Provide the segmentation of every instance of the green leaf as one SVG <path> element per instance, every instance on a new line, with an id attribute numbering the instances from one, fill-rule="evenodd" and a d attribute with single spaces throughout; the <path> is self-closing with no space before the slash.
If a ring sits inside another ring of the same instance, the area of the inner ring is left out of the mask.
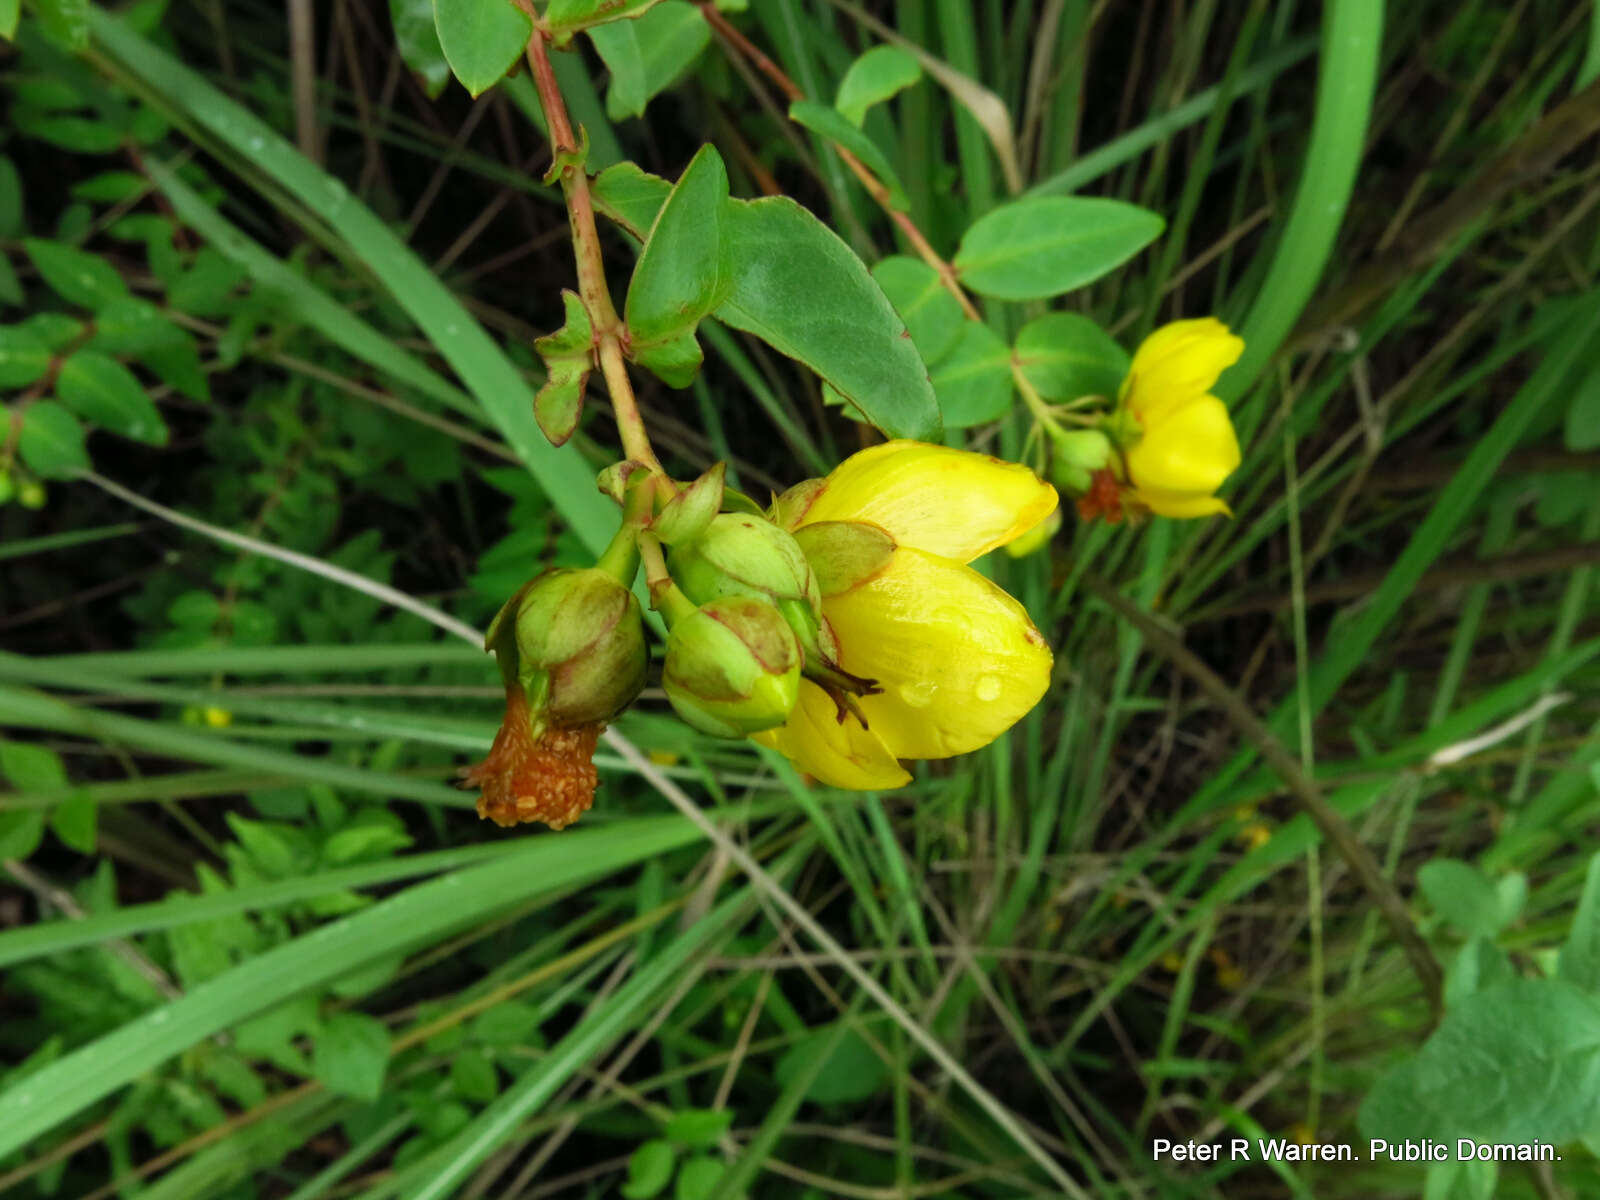
<path id="1" fill-rule="evenodd" d="M 20 0 L 0 0 L 0 36 L 8 40 L 14 39 L 20 15 Z"/>
<path id="2" fill-rule="evenodd" d="M 586 384 L 593 362 L 593 333 L 591 323 L 579 297 L 569 290 L 563 290 L 565 323 L 556 333 L 536 339 L 534 346 L 547 366 L 547 380 L 535 396 L 535 414 L 541 429 L 554 446 L 564 445 L 581 421 Z"/>
<path id="3" fill-rule="evenodd" d="M 434 0 L 434 19 L 441 48 L 454 74 L 474 98 L 495 84 L 525 51 L 532 29 L 531 19 L 508 0 Z"/>
<path id="4" fill-rule="evenodd" d="M 93 336 L 89 343 L 92 348 L 116 355 L 140 354 L 147 351 L 182 344 L 188 340 L 188 334 L 172 323 L 157 306 L 141 298 L 129 297 L 110 302 L 96 314 Z"/>
<path id="5" fill-rule="evenodd" d="M 1100 198 L 1048 197 L 1019 200 L 994 209 L 975 222 L 963 237 L 953 263 L 965 287 L 996 298 L 1015 301 L 1043 299 L 1073 290 L 1101 277 L 1136 254 L 1162 232 L 1165 223 L 1156 214 L 1124 202 Z"/>
<path id="6" fill-rule="evenodd" d="M 668 1139 L 691 1149 L 712 1148 L 731 1127 L 734 1113 L 727 1109 L 685 1109 L 674 1113 L 666 1126 L 665 1135 Z"/>
<path id="7" fill-rule="evenodd" d="M 24 298 L 21 282 L 8 254 L 0 249 L 0 305 L 21 305 Z"/>
<path id="8" fill-rule="evenodd" d="M 43 377 L 48 369 L 52 358 L 51 349 L 38 336 L 21 326 L 0 327 L 0 387 L 11 388 L 25 387 Z"/>
<path id="9" fill-rule="evenodd" d="M 41 478 L 68 478 L 90 466 L 85 444 L 85 433 L 77 418 L 60 405 L 50 401 L 39 401 L 29 405 L 24 413 L 18 445 L 22 460 Z"/>
<path id="10" fill-rule="evenodd" d="M 108 154 L 123 150 L 126 141 L 124 130 L 118 125 L 101 119 L 69 114 L 52 114 L 30 109 L 14 108 L 10 117 L 16 128 L 31 137 L 80 154 Z"/>
<path id="11" fill-rule="evenodd" d="M 680 1168 L 674 1189 L 674 1200 L 708 1200 L 726 1171 L 725 1165 L 717 1159 L 702 1155 L 686 1159 Z"/>
<path id="12" fill-rule="evenodd" d="M 413 839 L 406 833 L 378 825 L 357 825 L 331 834 L 322 849 L 322 857 L 325 862 L 340 864 L 386 854 L 409 846 Z"/>
<path id="13" fill-rule="evenodd" d="M 1591 370 L 1573 391 L 1567 410 L 1564 437 L 1567 450 L 1586 451 L 1600 447 L 1600 370 Z"/>
<path id="14" fill-rule="evenodd" d="M 449 81 L 451 70 L 443 51 L 435 21 L 433 0 L 389 0 L 389 10 L 398 48 L 405 64 L 411 70 L 430 99 L 437 99 Z"/>
<path id="15" fill-rule="evenodd" d="M 1095 322 L 1076 313 L 1051 313 L 1030 322 L 1016 335 L 1015 359 L 1025 378 L 1047 400 L 1070 401 L 1090 394 L 1114 399 L 1130 366 L 1129 354 Z"/>
<path id="16" fill-rule="evenodd" d="M 332 1092 L 361 1100 L 376 1101 L 381 1094 L 389 1055 L 390 1039 L 387 1027 L 374 1017 L 358 1012 L 337 1013 L 326 1019 L 315 1037 L 313 1059 L 314 1076 Z"/>
<path id="17" fill-rule="evenodd" d="M 645 240 L 673 186 L 669 181 L 644 171 L 632 162 L 622 162 L 603 171 L 593 180 L 591 191 L 597 209 L 641 242 Z"/>
<path id="18" fill-rule="evenodd" d="M 89 42 L 89 0 L 37 0 L 35 10 L 46 33 L 67 48 L 74 51 L 86 50 Z"/>
<path id="19" fill-rule="evenodd" d="M 807 1098 L 822 1104 L 851 1103 L 861 1101 L 873 1095 L 886 1084 L 887 1074 L 883 1061 L 854 1030 L 848 1030 L 840 1039 L 807 1090 Z M 774 1074 L 780 1086 L 812 1066 L 811 1058 L 829 1036 L 825 1026 L 791 1047 L 778 1061 Z"/>
<path id="20" fill-rule="evenodd" d="M 83 322 L 61 313 L 41 312 L 28 317 L 17 327 L 37 338 L 53 351 L 59 351 L 82 335 L 86 327 Z"/>
<path id="21" fill-rule="evenodd" d="M 112 266 L 97 256 L 59 242 L 33 238 L 23 240 L 24 250 L 48 285 L 70 303 L 96 310 L 115 300 L 126 298 L 129 294 L 126 284 Z"/>
<path id="22" fill-rule="evenodd" d="M 645 243 L 627 292 L 624 317 L 635 348 L 672 341 L 695 330 L 698 322 L 726 298 L 731 288 L 731 265 L 723 227 L 728 215 L 728 180 L 722 160 L 713 147 L 705 145 L 695 154 L 661 209 Z"/>
<path id="23" fill-rule="evenodd" d="M 1423 865 L 1417 872 L 1418 886 L 1437 912 L 1464 937 L 1493 937 L 1504 925 L 1500 896 L 1494 884 L 1477 868 L 1458 860 L 1436 859 Z"/>
<path id="24" fill-rule="evenodd" d="M 900 212 L 909 208 L 909 200 L 895 170 L 885 154 L 867 134 L 852 124 L 836 109 L 809 101 L 796 101 L 791 104 L 788 114 L 791 120 L 832 141 L 855 156 L 883 182 L 888 193 L 890 207 Z"/>
<path id="25" fill-rule="evenodd" d="M 638 18 L 661 0 L 550 0 L 544 15 L 545 25 L 552 35 L 555 46 L 565 45 L 575 33 L 594 26 L 626 19 Z"/>
<path id="26" fill-rule="evenodd" d="M 1468 1159 L 1433 1164 L 1428 1167 L 1422 1200 L 1493 1200 L 1499 1167 L 1492 1161 Z"/>
<path id="27" fill-rule="evenodd" d="M 634 359 L 655 374 L 670 387 L 681 389 L 691 386 L 703 362 L 703 352 L 693 332 L 686 332 L 671 340 L 635 349 Z"/>
<path id="28" fill-rule="evenodd" d="M 66 786 L 68 776 L 59 754 L 47 747 L 20 742 L 0 741 L 0 772 L 16 789 L 26 791 L 45 790 Z"/>
<path id="29" fill-rule="evenodd" d="M 109 204 L 121 203 L 141 196 L 153 187 L 146 177 L 136 172 L 125 170 L 109 170 L 73 184 L 70 190 L 74 198 Z"/>
<path id="30" fill-rule="evenodd" d="M 1600 1103 L 1600 1000 L 1567 983 L 1525 978 L 1480 990 L 1449 1011 L 1418 1054 L 1383 1075 L 1361 1106 L 1358 1122 L 1364 1136 L 1393 1142 L 1471 1138 L 1492 1142 L 1567 1142 L 1593 1130 Z"/>
<path id="31" fill-rule="evenodd" d="M 472 1023 L 472 1035 L 478 1040 L 489 1045 L 520 1046 L 539 1043 L 539 1031 L 541 1020 L 539 1010 L 524 1002 L 512 1000 L 498 1004 L 478 1016 Z"/>
<path id="32" fill-rule="evenodd" d="M 785 196 L 751 201 L 730 201 L 726 225 L 734 283 L 731 294 L 715 313 L 723 321 L 761 338 L 778 351 L 807 365 L 855 406 L 873 424 L 890 436 L 936 441 L 941 427 L 938 407 L 923 364 L 907 329 L 858 257 L 814 215 Z"/>
<path id="33" fill-rule="evenodd" d="M 75 793 L 52 810 L 50 816 L 50 824 L 56 835 L 65 845 L 84 854 L 94 854 L 97 844 L 97 807 L 91 795 L 86 790 Z"/>
<path id="34" fill-rule="evenodd" d="M 8 156 L 0 155 L 0 238 L 14 238 L 20 236 L 25 227 L 25 204 L 23 187 L 19 173 L 12 159 Z"/>
<path id="35" fill-rule="evenodd" d="M 164 420 L 136 377 L 118 361 L 97 351 L 84 349 L 76 352 L 61 365 L 56 384 L 57 397 L 84 418 L 113 433 L 151 445 L 166 445 L 168 433 Z"/>
<path id="36" fill-rule="evenodd" d="M 932 365 L 949 353 L 960 339 L 967 319 L 959 302 L 941 282 L 936 270 L 919 260 L 905 256 L 889 256 L 873 266 L 871 273 L 905 323 L 925 364 Z"/>
<path id="37" fill-rule="evenodd" d="M 649 1200 L 663 1191 L 671 1180 L 676 1163 L 674 1150 L 670 1144 L 660 1139 L 651 1139 L 641 1144 L 629 1158 L 629 1176 L 619 1191 L 628 1200 Z"/>
<path id="38" fill-rule="evenodd" d="M 1600 993 L 1600 852 L 1590 858 L 1581 895 L 1565 944 L 1559 954 L 1558 977 L 1592 993 Z"/>
<path id="39" fill-rule="evenodd" d="M 663 0 L 637 19 L 594 26 L 586 31 L 612 75 L 606 98 L 606 112 L 612 121 L 642 115 L 649 100 L 672 84 L 689 66 L 710 41 L 709 27 L 696 8 L 683 0 Z"/>
<path id="40" fill-rule="evenodd" d="M 921 77 L 921 67 L 915 57 L 898 47 L 885 45 L 873 48 L 858 58 L 847 70 L 838 88 L 834 107 L 854 126 L 861 126 L 870 107 L 891 98 L 900 91 L 915 84 Z"/>
<path id="41" fill-rule="evenodd" d="M 945 425 L 951 428 L 963 428 L 997 419 L 1010 408 L 1013 396 L 1009 349 L 994 331 L 980 322 L 965 321 L 955 348 L 932 367 L 931 381 Z"/>
<path id="42" fill-rule="evenodd" d="M 1487 938 L 1477 937 L 1465 944 L 1450 965 L 1445 984 L 1445 1000 L 1447 1008 L 1455 1008 L 1467 997 L 1478 991 L 1518 979 L 1517 973 L 1508 956 Z"/>
<path id="43" fill-rule="evenodd" d="M 25 810 L 0 811 L 0 861 L 14 860 L 19 861 L 27 859 L 42 842 L 45 826 L 45 816 L 41 810 Z"/>
<path id="44" fill-rule="evenodd" d="M 465 1048 L 457 1052 L 451 1065 L 450 1079 L 455 1091 L 466 1099 L 481 1103 L 492 1101 L 500 1092 L 499 1080 L 493 1062 L 481 1049 Z"/>

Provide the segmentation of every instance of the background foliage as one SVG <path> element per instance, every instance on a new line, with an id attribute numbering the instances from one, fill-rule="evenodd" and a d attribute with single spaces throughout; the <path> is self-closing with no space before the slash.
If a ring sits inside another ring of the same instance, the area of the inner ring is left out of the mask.
<path id="1" fill-rule="evenodd" d="M 1247 456 L 1228 493 L 1235 519 L 1120 527 L 1071 520 L 1043 554 L 993 564 L 1057 649 L 1056 686 L 1009 738 L 884 797 L 821 793 L 754 748 L 695 736 L 648 701 L 602 750 L 602 799 L 574 831 L 504 834 L 476 821 L 452 773 L 487 750 L 499 707 L 492 662 L 427 614 L 477 628 L 539 564 L 578 561 L 610 532 L 592 474 L 610 457 L 607 415 L 592 399 L 567 448 L 552 450 L 534 422 L 535 338 L 559 327 L 573 267 L 532 85 L 485 48 L 526 36 L 516 9 L 451 0 L 267 7 L 244 0 L 141 0 L 116 10 L 43 0 L 1 8 L 7 136 L 0 159 L 0 372 L 9 418 L 0 459 L 0 858 L 4 863 L 0 1192 L 66 1196 L 1241 1196 L 1584 1196 L 1599 1187 L 1595 1046 L 1600 1045 L 1596 548 L 1600 543 L 1598 21 L 1571 1 L 1381 4 L 754 0 L 720 14 L 793 81 L 795 100 L 686 0 L 576 34 L 556 69 L 590 143 L 619 286 L 654 194 L 635 167 L 674 180 L 709 139 L 738 198 L 791 194 L 858 253 L 910 329 L 951 440 L 1021 459 L 1034 451 L 1009 362 L 1051 400 L 1102 387 L 1144 331 L 1172 316 L 1214 312 L 1245 332 L 1248 359 L 1224 381 Z M 683 392 L 639 376 L 655 442 L 683 478 L 722 458 L 754 496 L 823 471 L 866 436 L 838 391 L 774 354 L 706 294 L 703 374 Z M 1445 974 L 1442 1022 L 1387 926 L 1226 707 L 1105 605 L 1096 577 L 1152 611 L 1272 729 L 1379 859 Z M 1562 1161 L 1532 1166 L 1153 1164 L 1152 1138 L 1552 1140 Z M 1079 196 L 1157 211 L 1165 230 L 1051 312 L 1072 263 L 1007 254 L 1006 214 Z M 901 213 L 988 303 L 981 323 L 952 312 L 889 212 Z M 665 798 L 679 787 L 767 872 L 753 881 Z M 875 169 L 887 210 L 848 171 L 841 147 Z M 974 1086 L 933 1060 L 905 1024 L 937 1039 Z M 423 601 L 422 613 L 392 606 L 373 583 Z"/>

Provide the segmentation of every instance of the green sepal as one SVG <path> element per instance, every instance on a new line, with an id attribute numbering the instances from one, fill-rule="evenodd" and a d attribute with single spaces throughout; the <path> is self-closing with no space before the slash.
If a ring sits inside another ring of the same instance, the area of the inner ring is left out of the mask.
<path id="1" fill-rule="evenodd" d="M 807 525 L 795 531 L 794 536 L 809 562 L 821 594 L 825 598 L 846 592 L 872 579 L 887 567 L 897 546 L 895 540 L 878 525 L 854 521 L 827 521 Z"/>
<path id="2" fill-rule="evenodd" d="M 702 535 L 722 507 L 726 464 L 718 462 L 670 500 L 652 522 L 651 529 L 660 541 L 668 545 L 690 541 Z"/>

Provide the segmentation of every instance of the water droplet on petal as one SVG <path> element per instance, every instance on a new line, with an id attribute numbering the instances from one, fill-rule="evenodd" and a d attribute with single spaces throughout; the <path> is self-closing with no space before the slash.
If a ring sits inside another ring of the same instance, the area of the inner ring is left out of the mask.
<path id="1" fill-rule="evenodd" d="M 992 702 L 1000 696 L 1002 688 L 1000 680 L 992 676 L 981 676 L 975 686 L 975 693 L 978 699 L 983 702 Z"/>
<path id="2" fill-rule="evenodd" d="M 926 707 L 932 702 L 936 689 L 934 684 L 929 681 L 902 684 L 898 689 L 900 698 L 911 707 L 920 708 Z"/>

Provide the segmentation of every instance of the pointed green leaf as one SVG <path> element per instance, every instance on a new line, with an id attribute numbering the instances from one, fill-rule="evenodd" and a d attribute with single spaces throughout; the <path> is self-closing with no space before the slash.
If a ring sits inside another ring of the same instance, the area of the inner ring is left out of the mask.
<path id="1" fill-rule="evenodd" d="M 592 181 L 592 195 L 597 208 L 641 242 L 646 239 L 673 186 L 669 181 L 644 171 L 632 162 L 623 162 L 604 170 Z"/>
<path id="2" fill-rule="evenodd" d="M 0 327 L 0 388 L 20 388 L 32 383 L 44 376 L 53 358 L 49 346 L 29 329 L 15 326 Z"/>
<path id="3" fill-rule="evenodd" d="M 964 322 L 961 334 L 953 350 L 932 367 L 931 381 L 945 425 L 951 428 L 963 428 L 997 419 L 1009 409 L 1013 395 L 1009 350 L 997 334 L 986 325 L 970 320 Z"/>
<path id="4" fill-rule="evenodd" d="M 951 351 L 961 336 L 967 319 L 954 295 L 942 284 L 936 271 L 918 259 L 898 255 L 881 259 L 872 269 L 872 274 L 899 315 L 904 320 L 923 361 L 931 366 Z"/>
<path id="5" fill-rule="evenodd" d="M 49 36 L 70 50 L 77 51 L 87 49 L 89 41 L 89 0 L 37 0 L 35 9 L 42 25 Z"/>
<path id="6" fill-rule="evenodd" d="M 676 1157 L 672 1146 L 663 1139 L 650 1139 L 639 1146 L 630 1157 L 628 1179 L 621 1187 L 620 1194 L 627 1200 L 649 1200 L 663 1192 L 670 1181 L 676 1166 Z"/>
<path id="7" fill-rule="evenodd" d="M 663 0 L 637 19 L 592 26 L 586 32 L 612 75 L 606 101 L 607 115 L 614 121 L 642 115 L 649 100 L 672 84 L 693 62 L 710 41 L 709 27 L 695 6 L 682 0 Z"/>
<path id="8" fill-rule="evenodd" d="M 1051 313 L 1026 324 L 1017 336 L 1014 359 L 1031 385 L 1047 400 L 1067 401 L 1090 395 L 1115 398 L 1130 365 L 1129 355 L 1100 326 L 1088 318 L 1072 313 Z"/>
<path id="9" fill-rule="evenodd" d="M 713 147 L 705 145 L 695 154 L 661 209 L 645 243 L 626 295 L 625 318 L 634 349 L 691 335 L 700 320 L 725 299 L 731 287 L 731 270 L 723 225 L 727 217 L 728 180 L 722 160 Z"/>
<path id="10" fill-rule="evenodd" d="M 38 848 L 42 841 L 45 827 L 45 815 L 41 810 L 0 811 L 0 860 L 25 860 Z"/>
<path id="11" fill-rule="evenodd" d="M 580 298 L 571 290 L 563 290 L 565 322 L 558 332 L 536 339 L 535 346 L 547 366 L 548 378 L 535 397 L 535 415 L 543 432 L 553 445 L 560 446 L 568 440 L 581 419 L 586 381 L 591 369 L 593 348 L 592 325 Z"/>
<path id="12" fill-rule="evenodd" d="M 532 29 L 531 19 L 508 0 L 434 0 L 434 17 L 440 45 L 452 71 L 472 96 L 476 97 L 500 80 L 511 66 L 525 52 Z"/>
<path id="13" fill-rule="evenodd" d="M 97 807 L 91 795 L 85 791 L 78 791 L 53 809 L 50 815 L 50 824 L 56 835 L 65 845 L 84 854 L 94 854 L 97 844 Z"/>
<path id="14" fill-rule="evenodd" d="M 873 172 L 886 187 L 891 207 L 899 211 L 909 209 L 909 200 L 893 167 L 886 155 L 868 135 L 851 123 L 836 109 L 809 101 L 795 101 L 789 108 L 790 119 L 849 151 Z"/>
<path id="15" fill-rule="evenodd" d="M 390 1036 L 384 1023 L 364 1013 L 344 1012 L 329 1017 L 318 1030 L 314 1043 L 313 1068 L 316 1078 L 332 1092 L 367 1101 L 375 1101 L 382 1093 L 390 1048 Z"/>
<path id="16" fill-rule="evenodd" d="M 48 285 L 70 303 L 96 310 L 111 302 L 129 296 L 128 288 L 117 271 L 100 257 L 56 241 L 30 238 L 23 241 L 24 250 Z"/>
<path id="17" fill-rule="evenodd" d="M 433 0 L 389 0 L 389 8 L 397 46 L 406 65 L 417 78 L 425 93 L 432 99 L 437 99 L 450 79 L 451 70 L 441 46 L 434 14 Z"/>
<path id="18" fill-rule="evenodd" d="M 995 208 L 981 218 L 965 233 L 953 262 L 964 285 L 983 294 L 1006 300 L 1043 299 L 1073 290 L 1102 276 L 1130 258 L 1162 233 L 1164 222 L 1153 212 L 1119 201 L 1099 198 L 1047 197 L 1021 200 Z"/>
<path id="19" fill-rule="evenodd" d="M 85 444 L 85 434 L 81 423 L 66 409 L 51 401 L 40 401 L 29 405 L 24 413 L 18 445 L 22 460 L 38 475 L 44 478 L 68 478 L 90 466 Z"/>
<path id="20" fill-rule="evenodd" d="M 921 66 L 911 54 L 894 46 L 885 45 L 872 48 L 850 65 L 839 86 L 834 107 L 854 126 L 861 126 L 870 107 L 891 98 L 900 91 L 915 84 L 921 78 Z"/>
<path id="21" fill-rule="evenodd" d="M 937 439 L 941 426 L 938 408 L 925 368 L 905 326 L 863 264 L 844 242 L 808 211 L 788 198 L 775 197 L 752 201 L 730 201 L 726 225 L 734 283 L 728 299 L 716 310 L 718 318 L 761 338 L 778 351 L 805 364 L 832 385 L 870 421 L 891 437 Z"/>
<path id="22" fill-rule="evenodd" d="M 138 354 L 147 350 L 179 344 L 189 339 L 187 333 L 176 326 L 154 304 L 140 298 L 129 297 L 108 303 L 96 316 L 93 336 L 89 344 L 94 349 L 117 355 Z"/>
<path id="23" fill-rule="evenodd" d="M 82 417 L 113 433 L 152 445 L 166 445 L 168 433 L 164 420 L 134 374 L 115 359 L 94 350 L 84 349 L 76 352 L 61 365 L 56 384 L 56 397 Z"/>
<path id="24" fill-rule="evenodd" d="M 1595 854 L 1589 861 L 1582 893 L 1565 943 L 1561 950 L 1558 969 L 1560 977 L 1592 993 L 1600 992 L 1600 854 Z"/>

